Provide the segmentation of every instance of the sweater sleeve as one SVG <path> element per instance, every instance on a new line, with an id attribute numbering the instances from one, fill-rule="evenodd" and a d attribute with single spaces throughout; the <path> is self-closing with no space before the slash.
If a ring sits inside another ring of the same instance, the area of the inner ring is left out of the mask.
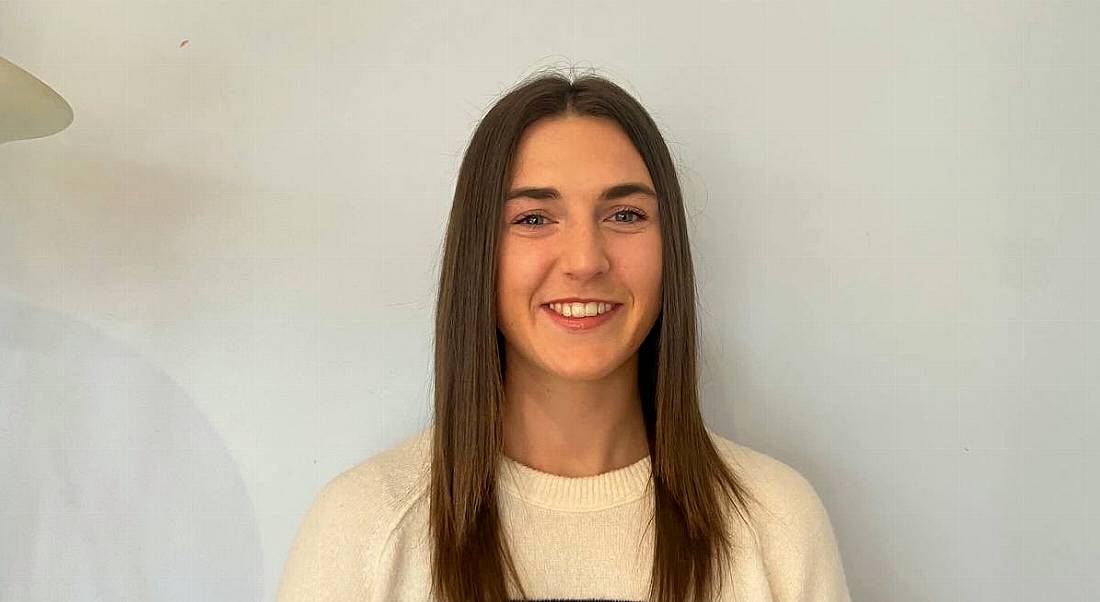
<path id="1" fill-rule="evenodd" d="M 851 602 L 839 548 L 831 522 L 822 503 L 815 492 L 812 499 L 812 511 L 807 517 L 807 523 L 803 528 L 810 534 L 799 551 L 797 566 L 801 575 L 801 584 L 792 585 L 793 592 L 789 599 L 810 602 Z"/>
<path id="2" fill-rule="evenodd" d="M 376 531 L 368 517 L 372 509 L 379 510 L 371 485 L 354 472 L 349 471 L 335 477 L 326 484 L 314 500 L 303 518 L 285 564 L 276 602 L 349 602 L 369 599 L 374 555 L 371 542 Z"/>
<path id="3" fill-rule="evenodd" d="M 777 516 L 778 520 L 771 522 L 761 531 L 764 556 L 775 602 L 851 602 L 842 561 L 834 531 L 825 507 L 812 485 L 794 469 L 782 463 L 774 482 L 778 486 L 774 492 L 783 500 L 775 505 L 782 510 Z"/>

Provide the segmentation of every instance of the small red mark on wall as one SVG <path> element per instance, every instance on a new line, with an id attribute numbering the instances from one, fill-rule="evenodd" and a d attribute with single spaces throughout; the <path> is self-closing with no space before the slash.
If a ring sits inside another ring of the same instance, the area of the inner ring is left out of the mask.
<path id="1" fill-rule="evenodd" d="M 188 39 L 184 39 L 180 44 L 179 47 L 182 48 L 188 45 L 189 41 Z"/>

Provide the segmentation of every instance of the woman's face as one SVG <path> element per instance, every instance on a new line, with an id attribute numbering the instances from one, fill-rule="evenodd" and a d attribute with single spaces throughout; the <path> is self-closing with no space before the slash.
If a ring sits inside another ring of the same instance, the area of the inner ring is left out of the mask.
<path id="1" fill-rule="evenodd" d="M 568 380 L 597 380 L 619 368 L 636 352 L 657 319 L 661 305 L 662 247 L 657 200 L 645 192 L 615 187 L 634 183 L 651 192 L 655 189 L 643 159 L 616 122 L 602 118 L 568 116 L 541 119 L 528 127 L 521 138 L 513 164 L 514 175 L 504 204 L 497 284 L 498 326 L 506 341 L 506 363 L 524 362 L 526 369 L 540 370 Z M 580 330 L 570 328 L 556 321 L 545 304 L 565 297 L 622 304 L 598 327 Z M 526 194 L 515 195 L 522 188 L 547 189 Z"/>

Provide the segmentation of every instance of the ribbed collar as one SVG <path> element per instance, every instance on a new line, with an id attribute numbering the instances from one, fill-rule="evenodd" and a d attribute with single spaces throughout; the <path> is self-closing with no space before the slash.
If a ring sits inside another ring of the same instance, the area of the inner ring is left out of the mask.
<path id="1" fill-rule="evenodd" d="M 543 472 L 521 463 L 502 454 L 496 481 L 499 487 L 526 502 L 552 509 L 566 511 L 588 511 L 604 509 L 641 498 L 646 493 L 651 473 L 651 456 L 647 456 L 630 465 L 596 475 L 584 477 L 567 477 Z"/>

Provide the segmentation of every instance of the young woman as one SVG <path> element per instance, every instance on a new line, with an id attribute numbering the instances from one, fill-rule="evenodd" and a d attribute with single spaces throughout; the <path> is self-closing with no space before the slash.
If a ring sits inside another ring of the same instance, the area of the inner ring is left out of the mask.
<path id="1" fill-rule="evenodd" d="M 570 78 L 552 72 L 528 79 L 497 102 L 475 129 L 460 169 L 445 241 L 435 326 L 434 421 L 427 429 L 333 478 L 320 492 L 303 521 L 286 564 L 279 602 L 436 600 L 446 602 L 529 600 L 608 600 L 786 602 L 850 602 L 845 576 L 829 517 L 813 487 L 790 466 L 716 434 L 704 424 L 699 408 L 695 284 L 680 188 L 666 144 L 646 110 L 622 88 L 596 75 Z"/>

